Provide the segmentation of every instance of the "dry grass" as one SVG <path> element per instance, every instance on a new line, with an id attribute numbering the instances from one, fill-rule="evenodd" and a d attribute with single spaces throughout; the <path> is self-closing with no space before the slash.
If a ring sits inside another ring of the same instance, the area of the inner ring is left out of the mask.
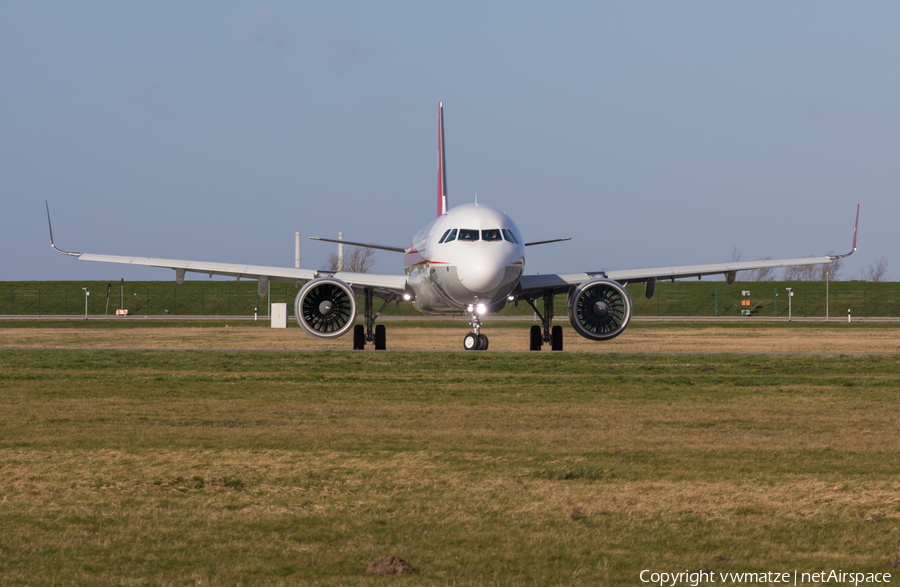
<path id="1" fill-rule="evenodd" d="M 576 503 L 585 516 L 613 512 L 639 517 L 677 518 L 689 514 L 729 520 L 737 508 L 769 508 L 777 517 L 801 519 L 823 515 L 875 521 L 900 519 L 900 481 L 875 481 L 858 484 L 802 479 L 771 485 L 723 481 L 691 481 L 664 479 L 639 481 L 610 478 L 602 483 L 560 483 L 561 478 L 547 479 L 524 468 L 504 479 L 448 469 L 441 453 L 421 452 L 405 453 L 381 459 L 337 452 L 306 454 L 301 460 L 291 451 L 231 451 L 165 452 L 143 455 L 113 450 L 57 452 L 50 456 L 41 451 L 7 450 L 0 452 L 7 463 L 15 463 L 5 481 L 2 504 L 41 516 L 64 510 L 62 503 L 115 510 L 123 498 L 195 495 L 209 502 L 244 503 L 239 510 L 213 508 L 212 512 L 197 512 L 203 519 L 212 520 L 238 515 L 248 521 L 268 514 L 291 515 L 301 511 L 322 516 L 328 509 L 375 507 L 386 495 L 367 495 L 374 480 L 379 479 L 396 495 L 464 489 L 466 498 L 451 504 L 448 510 L 457 510 L 460 515 L 480 503 L 504 502 L 504 511 L 511 516 L 554 516 Z M 573 459 L 565 469 L 577 472 L 585 460 Z M 558 470 L 551 462 L 547 470 Z"/>
<path id="2" fill-rule="evenodd" d="M 900 428 L 896 411 L 900 363 L 895 356 L 854 357 L 445 353 L 204 353 L 25 350 L 0 353 L 0 584 L 207 585 L 381 584 L 401 580 L 408 584 L 509 585 L 637 585 L 640 569 L 807 570 L 829 569 L 886 571 L 887 559 L 900 553 Z M 416 576 L 381 578 L 356 573 L 367 562 L 383 555 L 398 555 L 420 571 Z M 165 334 L 166 328 L 104 334 L 107 338 Z M 249 337 L 270 335 L 269 329 L 237 328 Z"/>
<path id="3" fill-rule="evenodd" d="M 900 353 L 900 325 L 874 329 L 863 323 L 834 323 L 828 326 L 796 323 L 789 326 L 744 325 L 738 330 L 732 325 L 705 324 L 697 325 L 655 327 L 647 324 L 632 325 L 624 334 L 609 342 L 599 343 L 581 338 L 565 323 L 565 349 L 576 351 L 706 352 L 755 352 L 844 353 L 859 352 Z M 193 349 L 348 350 L 352 344 L 349 335 L 331 342 L 309 338 L 293 323 L 289 329 L 272 329 L 263 324 L 237 322 L 199 327 L 176 325 L 166 327 L 114 329 L 76 329 L 69 327 L 16 328 L 8 327 L 0 329 L 0 348 L 170 348 Z M 463 320 L 436 326 L 408 325 L 403 322 L 388 323 L 388 348 L 394 350 L 454 351 L 462 349 L 462 338 L 469 329 Z M 527 350 L 529 322 L 486 322 L 483 332 L 490 337 L 490 349 L 494 351 Z"/>

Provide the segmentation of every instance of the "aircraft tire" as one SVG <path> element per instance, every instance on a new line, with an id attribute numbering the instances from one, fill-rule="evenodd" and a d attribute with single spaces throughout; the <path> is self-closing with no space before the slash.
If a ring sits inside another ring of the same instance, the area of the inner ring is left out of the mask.
<path id="1" fill-rule="evenodd" d="M 363 325 L 355 325 L 353 333 L 353 350 L 363 350 L 365 346 L 365 330 Z"/>
<path id="2" fill-rule="evenodd" d="M 541 327 L 537 325 L 533 325 L 530 330 L 530 351 L 540 351 L 542 344 L 542 338 Z"/>
<path id="3" fill-rule="evenodd" d="M 386 330 L 384 325 L 376 325 L 375 330 L 375 350 L 386 350 Z"/>
<path id="4" fill-rule="evenodd" d="M 465 334 L 464 341 L 464 350 L 481 350 L 482 342 L 479 337 L 472 332 Z"/>
<path id="5" fill-rule="evenodd" d="M 551 334 L 551 351 L 563 351 L 563 331 L 561 326 L 557 325 L 552 327 Z"/>
<path id="6" fill-rule="evenodd" d="M 481 343 L 479 350 L 488 350 L 489 342 L 489 340 L 487 336 L 483 334 L 479 334 L 478 336 L 479 336 Z"/>

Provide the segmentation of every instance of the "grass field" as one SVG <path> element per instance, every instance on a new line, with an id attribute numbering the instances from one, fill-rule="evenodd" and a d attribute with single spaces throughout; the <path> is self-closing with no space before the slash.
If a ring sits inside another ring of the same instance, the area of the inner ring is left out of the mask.
<path id="1" fill-rule="evenodd" d="M 34 349 L 0 351 L 0 584 L 157 585 L 427 584 L 476 585 L 638 585 L 640 570 L 855 571 L 892 572 L 887 560 L 900 554 L 900 431 L 897 412 L 900 366 L 897 356 L 652 355 L 555 353 L 238 353 Z M 369 561 L 387 553 L 399 556 L 419 570 L 417 575 L 381 579 L 356 572 Z"/>

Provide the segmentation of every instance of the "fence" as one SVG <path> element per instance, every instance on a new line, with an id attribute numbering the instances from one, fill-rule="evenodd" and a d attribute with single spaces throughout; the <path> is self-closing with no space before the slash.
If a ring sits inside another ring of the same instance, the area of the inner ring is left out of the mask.
<path id="1" fill-rule="evenodd" d="M 144 288 L 139 291 L 130 291 L 122 297 L 117 293 L 110 296 L 108 313 L 114 314 L 121 307 L 136 315 L 208 315 L 212 316 L 233 315 L 252 315 L 256 312 L 266 316 L 269 298 L 272 303 L 285 302 L 292 306 L 293 294 L 289 298 L 287 289 L 262 298 L 256 293 L 255 286 L 253 291 L 214 288 L 208 291 L 204 288 L 194 291 L 189 289 L 179 291 L 179 288 Z M 92 291 L 87 300 L 83 290 L 70 288 L 54 289 L 50 288 L 20 289 L 11 288 L 8 293 L 7 312 L 11 315 L 84 315 L 87 302 L 87 315 L 103 315 L 107 313 L 107 298 L 105 294 Z"/>
<path id="2" fill-rule="evenodd" d="M 795 281 L 791 286 L 793 297 L 789 302 L 789 293 L 785 287 L 774 287 L 755 284 L 737 284 L 732 287 L 715 288 L 710 292 L 705 289 L 673 286 L 666 290 L 658 289 L 653 299 L 647 300 L 641 291 L 631 292 L 635 316 L 741 316 L 741 310 L 748 307 L 740 305 L 742 300 L 749 300 L 751 316 L 788 316 L 789 312 L 796 317 L 841 317 L 849 311 L 855 317 L 897 317 L 897 289 L 874 288 L 871 293 L 868 288 L 852 288 L 831 285 L 830 289 L 798 287 Z M 745 297 L 740 293 L 746 290 L 751 294 Z"/>

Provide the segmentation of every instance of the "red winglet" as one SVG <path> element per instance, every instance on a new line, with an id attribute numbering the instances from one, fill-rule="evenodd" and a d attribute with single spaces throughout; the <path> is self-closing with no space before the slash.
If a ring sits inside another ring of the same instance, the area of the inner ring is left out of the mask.
<path id="1" fill-rule="evenodd" d="M 447 201 L 446 182 L 445 167 L 444 144 L 443 119 L 442 102 L 439 102 L 439 126 L 438 149 L 438 162 L 437 213 L 438 217 L 447 212 Z"/>

